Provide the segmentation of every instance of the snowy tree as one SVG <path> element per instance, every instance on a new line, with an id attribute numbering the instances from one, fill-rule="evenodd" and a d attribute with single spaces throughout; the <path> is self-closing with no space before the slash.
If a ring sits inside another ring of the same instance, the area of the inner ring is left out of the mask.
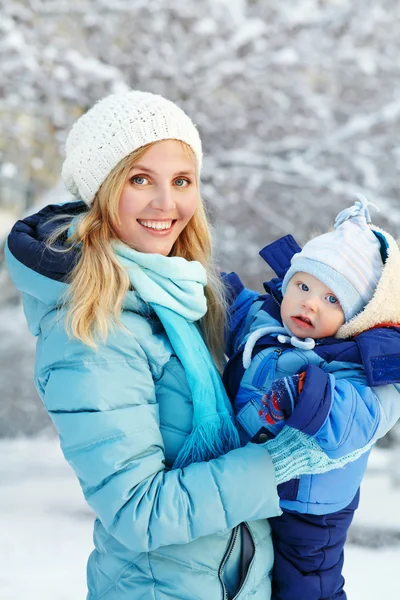
<path id="1" fill-rule="evenodd" d="M 224 270 L 236 270 L 247 284 L 262 290 L 262 281 L 272 275 L 257 253 L 262 246 L 289 232 L 302 244 L 312 233 L 329 229 L 337 212 L 351 201 L 353 193 L 360 192 L 379 205 L 382 212 L 373 214 L 375 222 L 400 237 L 399 169 L 400 165 L 400 103 L 399 52 L 400 4 L 395 0 L 304 0 L 297 2 L 254 0 L 114 0 L 0 0 L 0 61 L 0 209 L 21 212 L 28 197 L 50 187 L 58 180 L 66 134 L 73 121 L 98 99 L 109 93 L 134 88 L 160 93 L 179 103 L 193 118 L 203 138 L 205 154 L 203 192 L 214 223 L 217 255 Z"/>
<path id="2" fill-rule="evenodd" d="M 206 152 L 204 194 L 216 219 L 218 252 L 223 267 L 245 271 L 248 283 L 260 287 L 261 261 L 254 258 L 261 246 L 289 230 L 303 242 L 315 228 L 325 229 L 331 225 L 334 214 L 347 203 L 354 192 L 362 192 L 382 207 L 379 224 L 393 227 L 396 235 L 400 227 L 397 172 L 400 163 L 398 69 L 400 7 L 395 0 L 366 1 L 334 0 L 305 0 L 300 3 L 257 0 L 185 0 L 144 0 L 90 1 L 39 0 L 6 2 L 2 1 L 0 56 L 4 67 L 0 81 L 2 123 L 0 133 L 0 148 L 5 163 L 16 163 L 25 180 L 39 181 L 39 190 L 57 179 L 66 133 L 74 119 L 104 94 L 132 87 L 160 93 L 183 105 L 200 128 Z"/>

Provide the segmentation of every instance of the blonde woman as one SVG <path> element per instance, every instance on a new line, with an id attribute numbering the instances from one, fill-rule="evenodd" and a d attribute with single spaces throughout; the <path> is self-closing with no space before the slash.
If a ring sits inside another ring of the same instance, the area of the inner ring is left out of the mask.
<path id="1" fill-rule="evenodd" d="M 79 201 L 50 207 L 14 225 L 6 248 L 8 267 L 17 287 L 21 290 L 30 331 L 38 337 L 35 377 L 37 389 L 59 433 L 63 453 L 79 479 L 85 498 L 96 514 L 93 551 L 88 562 L 88 600 L 190 599 L 207 600 L 238 597 L 243 600 L 269 600 L 273 559 L 268 518 L 280 514 L 276 485 L 299 474 L 333 467 L 316 445 L 305 435 L 294 432 L 291 441 L 282 449 L 278 438 L 267 444 L 250 443 L 241 448 L 216 365 L 222 365 L 225 307 L 223 291 L 212 260 L 210 235 L 199 188 L 202 154 L 199 134 L 188 116 L 174 104 L 160 96 L 134 91 L 104 98 L 76 122 L 68 137 L 62 174 L 67 187 Z"/>

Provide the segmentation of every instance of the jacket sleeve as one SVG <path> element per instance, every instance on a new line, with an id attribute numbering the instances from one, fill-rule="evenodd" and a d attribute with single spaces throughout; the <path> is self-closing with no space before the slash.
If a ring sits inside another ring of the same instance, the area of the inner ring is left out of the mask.
<path id="1" fill-rule="evenodd" d="M 85 498 L 107 530 L 126 547 L 138 552 L 153 550 L 164 545 L 187 543 L 197 538 L 235 526 L 245 520 L 253 520 L 280 515 L 273 464 L 265 447 L 252 444 L 209 462 L 193 464 L 183 469 L 168 470 L 165 465 L 164 445 L 159 426 L 159 409 L 156 398 L 154 381 L 147 358 L 140 345 L 131 337 L 128 355 L 119 348 L 109 347 L 91 360 L 75 341 L 67 342 L 68 349 L 61 360 L 52 364 L 39 377 L 42 396 L 47 409 L 59 433 L 63 453 L 79 479 Z M 252 490 L 247 494 L 243 495 L 243 490 Z"/>
<path id="2" fill-rule="evenodd" d="M 306 375 L 303 389 L 299 396 L 297 405 L 291 416 L 286 420 L 287 425 L 313 436 L 321 448 L 333 459 L 370 446 L 393 426 L 400 416 L 400 386 L 392 385 L 371 388 L 367 386 L 365 378 L 361 373 L 353 378 L 339 378 L 315 365 L 309 365 L 306 370 Z"/>

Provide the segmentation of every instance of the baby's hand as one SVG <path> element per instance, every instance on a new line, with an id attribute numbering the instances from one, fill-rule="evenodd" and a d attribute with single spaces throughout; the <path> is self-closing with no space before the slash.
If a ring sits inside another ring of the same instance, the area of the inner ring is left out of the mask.
<path id="1" fill-rule="evenodd" d="M 262 397 L 261 401 L 260 416 L 266 420 L 268 424 L 275 425 L 287 419 L 292 413 L 298 401 L 299 395 L 303 389 L 306 372 L 303 373 L 289 377 L 285 377 L 277 380 L 273 383 L 269 392 Z"/>

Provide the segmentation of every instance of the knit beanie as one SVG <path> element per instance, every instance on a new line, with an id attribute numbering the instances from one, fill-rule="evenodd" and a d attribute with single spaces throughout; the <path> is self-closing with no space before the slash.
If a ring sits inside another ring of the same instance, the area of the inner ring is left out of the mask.
<path id="1" fill-rule="evenodd" d="M 380 241 L 369 225 L 371 221 L 368 208 L 369 204 L 363 196 L 359 195 L 355 204 L 339 213 L 335 220 L 334 231 L 316 237 L 305 245 L 301 252 L 294 255 L 291 261 L 291 265 L 284 278 L 281 292 L 285 293 L 289 282 L 296 272 L 303 272 L 308 273 L 320 280 L 335 294 L 339 301 L 343 310 L 346 322 L 362 311 L 372 298 L 374 294 L 383 270 L 383 264 Z"/>
<path id="2" fill-rule="evenodd" d="M 161 96 L 134 90 L 126 93 L 114 94 L 99 101 L 75 122 L 66 140 L 66 157 L 62 167 L 62 178 L 68 190 L 76 197 L 83 200 L 90 206 L 101 185 L 120 161 L 134 151 L 152 142 L 171 139 L 182 141 L 190 146 L 196 158 L 198 174 L 200 174 L 202 159 L 202 147 L 199 133 L 190 118 L 177 105 Z"/>

